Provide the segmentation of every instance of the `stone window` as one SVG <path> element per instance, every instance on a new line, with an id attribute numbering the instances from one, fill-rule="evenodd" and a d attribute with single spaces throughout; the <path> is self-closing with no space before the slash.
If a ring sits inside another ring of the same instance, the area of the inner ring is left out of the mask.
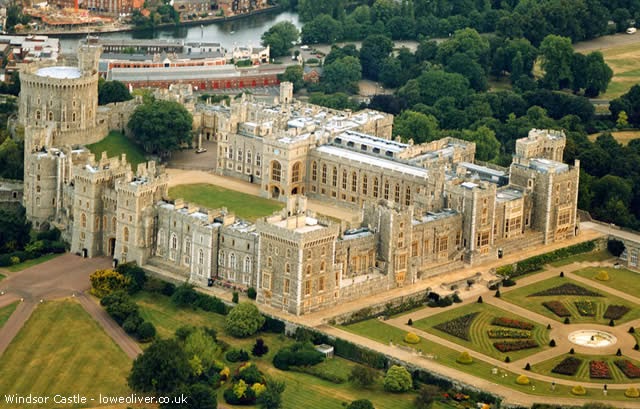
<path id="1" fill-rule="evenodd" d="M 252 162 L 252 152 L 249 150 L 247 150 L 246 157 L 246 162 L 247 164 L 251 164 Z"/>
<path id="2" fill-rule="evenodd" d="M 271 257 L 268 257 L 267 260 L 267 267 L 271 267 L 273 266 L 273 262 Z"/>
<path id="3" fill-rule="evenodd" d="M 123 230 L 123 238 L 125 242 L 128 242 L 129 240 L 129 231 L 128 227 L 125 226 Z M 172 237 L 175 238 L 175 237 L 176 236 Z M 173 246 L 173 243 L 172 244 Z"/>
<path id="4" fill-rule="evenodd" d="M 170 245 L 170 251 L 169 258 L 174 261 L 175 261 L 177 252 L 177 245 L 178 239 L 177 241 L 177 236 L 174 232 L 171 236 Z"/>
<path id="5" fill-rule="evenodd" d="M 411 256 L 414 257 L 418 256 L 418 243 L 417 241 L 413 241 L 411 245 Z"/>
<path id="6" fill-rule="evenodd" d="M 291 258 L 292 252 L 291 254 L 291 249 L 287 249 L 286 252 L 286 256 L 287 258 Z"/>
<path id="7" fill-rule="evenodd" d="M 384 199 L 388 200 L 389 198 L 389 191 L 390 187 L 388 181 L 385 181 L 384 186 Z"/>
<path id="8" fill-rule="evenodd" d="M 82 213 L 81 216 L 81 226 L 82 228 L 86 228 L 87 222 L 87 218 L 85 213 Z"/>
<path id="9" fill-rule="evenodd" d="M 235 270 L 236 268 L 236 257 L 234 253 L 231 253 L 229 257 L 229 266 L 230 268 Z"/>
<path id="10" fill-rule="evenodd" d="M 323 164 L 322 169 L 322 183 L 325 184 L 327 183 L 327 168 L 326 164 Z"/>
<path id="11" fill-rule="evenodd" d="M 262 288 L 268 290 L 272 289 L 271 288 L 271 274 L 266 272 L 263 272 L 262 277 Z"/>
<path id="12" fill-rule="evenodd" d="M 49 111 L 48 114 L 48 119 L 49 121 L 53 121 L 53 112 Z"/>
<path id="13" fill-rule="evenodd" d="M 258 152 L 256 155 L 256 166 L 261 166 L 261 156 Z"/>
<path id="14" fill-rule="evenodd" d="M 352 178 L 351 191 L 353 192 L 357 192 L 357 176 L 356 172 L 352 172 Z"/>
<path id="15" fill-rule="evenodd" d="M 562 226 L 567 225 L 570 223 L 571 213 L 571 209 L 566 209 L 561 211 L 560 211 L 558 215 L 558 226 Z"/>
<path id="16" fill-rule="evenodd" d="M 325 271 L 326 265 L 325 261 L 322 261 L 320 264 L 320 271 L 323 272 Z"/>
<path id="17" fill-rule="evenodd" d="M 362 193 L 363 195 L 367 195 L 368 193 L 368 180 L 366 174 L 364 174 L 362 180 Z"/>
<path id="18" fill-rule="evenodd" d="M 411 189 L 408 185 L 406 188 L 405 195 L 405 205 L 409 206 L 411 203 Z"/>
<path id="19" fill-rule="evenodd" d="M 332 170 L 332 185 L 335 187 L 337 187 L 337 168 L 334 166 Z"/>
<path id="20" fill-rule="evenodd" d="M 394 202 L 395 201 L 396 203 L 400 203 L 400 187 L 397 183 L 395 186 Z"/>
<path id="21" fill-rule="evenodd" d="M 286 263 L 285 266 L 285 272 L 286 274 L 290 274 L 291 270 L 290 268 L 290 264 L 288 263 Z"/>
<path id="22" fill-rule="evenodd" d="M 304 284 L 305 284 L 304 295 L 307 296 L 311 295 L 311 290 L 312 286 L 311 284 L 311 280 L 306 280 Z"/>
<path id="23" fill-rule="evenodd" d="M 306 275 L 311 275 L 311 266 L 309 265 L 307 265 L 306 270 Z"/>
<path id="24" fill-rule="evenodd" d="M 287 278 L 285 278 L 283 282 L 283 292 L 284 294 L 288 294 L 290 290 L 290 280 Z"/>
<path id="25" fill-rule="evenodd" d="M 320 277 L 318 281 L 318 292 L 319 290 L 321 292 L 325 290 L 325 277 Z"/>
<path id="26" fill-rule="evenodd" d="M 274 181 L 279 182 L 281 179 L 281 169 L 282 171 L 281 164 L 277 161 L 273 161 L 271 165 L 271 180 Z"/>
<path id="27" fill-rule="evenodd" d="M 116 231 L 117 220 L 116 217 L 113 217 L 112 220 L 111 229 L 112 233 L 115 233 Z M 161 236 L 162 230 L 161 230 L 159 234 L 159 238 Z"/>
<path id="28" fill-rule="evenodd" d="M 252 268 L 251 267 L 251 259 L 248 255 L 247 257 L 245 257 L 243 273 L 251 273 Z"/>
<path id="29" fill-rule="evenodd" d="M 228 149 L 228 159 L 229 159 L 233 160 L 233 149 L 234 148 L 230 147 Z"/>
<path id="30" fill-rule="evenodd" d="M 292 169 L 292 173 L 291 178 L 292 183 L 296 183 L 300 181 L 301 166 L 301 162 L 297 162 L 293 165 Z"/>
<path id="31" fill-rule="evenodd" d="M 342 189 L 346 189 L 347 187 L 347 171 L 345 170 L 343 170 L 342 175 Z"/>
<path id="32" fill-rule="evenodd" d="M 489 241 L 490 233 L 489 231 L 486 231 L 478 233 L 477 238 L 477 246 L 480 247 L 485 247 L 489 245 Z"/>
<path id="33" fill-rule="evenodd" d="M 38 109 L 36 112 L 36 120 L 40 120 L 41 118 L 41 113 Z"/>
<path id="34" fill-rule="evenodd" d="M 377 177 L 374 177 L 373 190 L 373 196 L 374 198 L 378 198 L 379 196 L 379 182 Z"/>
<path id="35" fill-rule="evenodd" d="M 238 148 L 237 153 L 237 161 L 241 162 L 243 158 L 243 152 L 241 148 Z"/>
<path id="36" fill-rule="evenodd" d="M 446 252 L 448 249 L 448 236 L 443 236 L 438 238 L 437 239 L 437 246 L 438 252 Z"/>
<path id="37" fill-rule="evenodd" d="M 96 215 L 94 222 L 94 228 L 95 230 L 99 230 L 100 228 L 100 218 L 97 216 Z"/>
<path id="38" fill-rule="evenodd" d="M 185 242 L 185 252 L 188 258 L 191 253 L 191 241 L 188 239 L 186 239 Z M 188 264 L 188 261 L 187 262 Z"/>
<path id="39" fill-rule="evenodd" d="M 316 181 L 317 179 L 317 163 L 318 162 L 314 161 L 312 163 L 312 181 Z"/>
<path id="40" fill-rule="evenodd" d="M 224 251 L 220 251 L 218 257 L 218 262 L 219 266 L 224 267 L 225 265 L 225 253 Z"/>

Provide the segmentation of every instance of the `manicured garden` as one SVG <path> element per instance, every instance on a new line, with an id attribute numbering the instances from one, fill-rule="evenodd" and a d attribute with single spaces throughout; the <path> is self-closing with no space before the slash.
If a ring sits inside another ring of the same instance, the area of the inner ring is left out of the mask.
<path id="1" fill-rule="evenodd" d="M 2 327 L 13 313 L 17 307 L 18 306 L 18 302 L 14 302 L 1 308 L 0 309 L 0 330 Z"/>
<path id="2" fill-rule="evenodd" d="M 640 376 L 640 363 L 629 358 L 609 355 L 586 355 L 575 353 L 577 354 L 564 354 L 546 361 L 533 365 L 531 369 L 533 373 L 538 373 L 544 375 L 554 376 L 562 379 L 587 382 L 612 384 L 617 383 L 634 383 Z"/>
<path id="3" fill-rule="evenodd" d="M 591 280 L 597 283 L 610 287 L 619 291 L 624 292 L 636 297 L 640 297 L 640 273 L 634 272 L 624 268 L 616 269 L 612 267 L 589 267 L 572 272 L 572 273 Z M 606 276 L 602 276 L 602 272 L 606 272 Z M 602 280 L 603 277 L 608 279 Z"/>
<path id="4" fill-rule="evenodd" d="M 24 261 L 17 264 L 11 265 L 6 267 L 7 270 L 11 272 L 17 272 L 34 266 L 45 262 L 57 257 L 63 253 L 55 253 L 53 254 L 46 254 L 37 258 L 29 260 Z"/>
<path id="5" fill-rule="evenodd" d="M 57 393 L 65 395 L 79 394 L 96 398 L 99 393 L 118 396 L 125 396 L 130 393 L 125 380 L 131 366 L 131 361 L 78 303 L 72 300 L 46 302 L 38 306 L 2 356 L 2 375 L 0 379 L 0 390 L 24 395 L 31 394 L 42 396 L 52 396 Z M 28 407 L 52 407 L 50 402 L 45 406 L 31 405 Z"/>
<path id="6" fill-rule="evenodd" d="M 511 360 L 516 360 L 540 351 L 548 346 L 549 341 L 546 328 L 528 321 L 518 316 L 486 303 L 472 303 L 461 307 L 449 310 L 412 323 L 415 327 L 443 338 L 457 343 L 469 349 L 503 361 L 508 355 Z"/>
<path id="7" fill-rule="evenodd" d="M 86 146 L 95 155 L 97 160 L 100 159 L 102 152 L 107 152 L 107 156 L 111 157 L 119 156 L 125 152 L 128 162 L 132 163 L 132 170 L 135 172 L 137 165 L 146 161 L 145 155 L 143 149 L 139 146 L 135 144 L 132 140 L 121 133 L 116 131 L 111 131 L 104 139 L 96 143 Z"/>
<path id="8" fill-rule="evenodd" d="M 614 256 L 606 250 L 602 250 L 600 251 L 594 251 L 586 253 L 573 255 L 550 263 L 549 264 L 555 267 L 565 266 L 571 264 L 575 262 L 598 262 L 608 260 L 613 258 Z"/>
<path id="9" fill-rule="evenodd" d="M 640 318 L 640 307 L 631 302 L 603 291 L 594 289 L 584 284 L 576 282 L 564 277 L 554 277 L 530 285 L 503 292 L 502 299 L 537 313 L 562 322 L 566 319 L 571 323 L 589 323 L 608 324 L 612 318 L 616 325 Z"/>
<path id="10" fill-rule="evenodd" d="M 275 211 L 283 208 L 283 204 L 279 202 L 258 197 L 208 184 L 191 184 L 175 186 L 169 189 L 169 196 L 172 198 L 182 198 L 187 202 L 195 204 L 211 209 L 215 209 L 225 207 L 236 214 L 240 218 L 250 221 L 254 221 L 259 218 L 270 215 Z"/>

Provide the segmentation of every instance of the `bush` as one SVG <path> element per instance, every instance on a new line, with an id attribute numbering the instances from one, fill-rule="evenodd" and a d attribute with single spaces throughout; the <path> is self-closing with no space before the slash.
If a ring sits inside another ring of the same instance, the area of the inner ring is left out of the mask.
<path id="1" fill-rule="evenodd" d="M 565 317 L 564 322 L 563 320 L 564 324 L 570 324 L 570 319 L 569 317 Z"/>
<path id="2" fill-rule="evenodd" d="M 257 297 L 257 293 L 255 289 L 256 288 L 250 287 L 247 290 L 247 297 L 252 300 L 255 300 Z"/>
<path id="3" fill-rule="evenodd" d="M 516 281 L 510 278 L 502 281 L 502 285 L 505 287 L 511 287 L 516 285 Z"/>
<path id="4" fill-rule="evenodd" d="M 470 352 L 465 351 L 461 353 L 455 361 L 461 364 L 470 364 L 474 361 L 469 353 Z"/>
<path id="5" fill-rule="evenodd" d="M 509 356 L 506 356 L 504 360 L 505 363 L 510 363 L 511 361 L 511 360 Z"/>
<path id="6" fill-rule="evenodd" d="M 353 383 L 361 387 L 365 388 L 373 385 L 378 377 L 378 372 L 372 368 L 365 366 L 355 365 L 352 369 L 348 379 Z"/>
<path id="7" fill-rule="evenodd" d="M 191 307 L 191 308 L 195 307 L 196 302 L 198 299 L 198 294 L 194 289 L 193 285 L 187 284 L 183 284 L 176 288 L 174 292 L 171 297 L 171 301 L 172 301 L 174 305 L 180 308 Z"/>
<path id="8" fill-rule="evenodd" d="M 239 293 L 236 291 L 235 290 L 232 294 L 232 302 L 236 304 L 239 302 Z"/>
<path id="9" fill-rule="evenodd" d="M 252 349 L 252 355 L 258 357 L 265 355 L 268 351 L 269 349 L 262 338 L 257 338 L 255 343 Z"/>
<path id="10" fill-rule="evenodd" d="M 629 387 L 625 392 L 625 396 L 631 398 L 636 398 L 640 397 L 640 393 L 638 389 L 634 387 Z"/>
<path id="11" fill-rule="evenodd" d="M 279 334 L 284 334 L 286 326 L 284 322 L 276 318 L 272 318 L 269 316 L 265 316 L 265 322 L 262 327 L 261 331 L 274 333 Z"/>
<path id="12" fill-rule="evenodd" d="M 244 362 L 249 361 L 249 355 L 245 350 L 241 349 L 234 349 L 236 348 L 229 350 L 225 355 L 225 359 L 228 361 L 233 363 L 238 362 Z"/>
<path id="13" fill-rule="evenodd" d="M 608 325 L 611 327 L 614 327 L 615 325 L 615 321 L 612 319 L 610 320 Z"/>
<path id="14" fill-rule="evenodd" d="M 498 290 L 500 289 L 496 290 L 495 295 L 496 298 L 500 298 L 501 296 L 500 290 Z"/>
<path id="15" fill-rule="evenodd" d="M 348 409 L 375 409 L 373 405 L 370 400 L 364 399 L 361 399 L 353 401 L 345 408 Z"/>
<path id="16" fill-rule="evenodd" d="M 630 327 L 628 331 L 629 334 L 633 334 L 635 333 L 635 329 L 634 327 Z"/>
<path id="17" fill-rule="evenodd" d="M 116 291 L 127 290 L 129 287 L 131 279 L 116 271 L 109 269 L 97 270 L 90 275 L 91 288 L 90 292 L 98 298 L 102 298 Z"/>
<path id="18" fill-rule="evenodd" d="M 586 395 L 586 391 L 584 387 L 580 385 L 576 385 L 571 389 L 571 393 L 578 396 L 582 396 Z"/>
<path id="19" fill-rule="evenodd" d="M 413 384 L 411 376 L 407 370 L 402 366 L 397 365 L 393 365 L 387 372 L 385 376 L 383 385 L 385 390 L 390 392 L 397 393 L 405 392 L 411 389 Z"/>
<path id="20" fill-rule="evenodd" d="M 234 307 L 227 316 L 225 322 L 225 331 L 231 335 L 238 338 L 247 337 L 254 334 L 263 326 L 265 319 L 254 304 L 247 302 L 243 302 Z"/>
<path id="21" fill-rule="evenodd" d="M 610 279 L 608 272 L 604 270 L 600 270 L 595 277 L 596 280 L 603 281 L 609 281 Z"/>
<path id="22" fill-rule="evenodd" d="M 248 386 L 245 382 L 241 380 L 224 391 L 223 396 L 226 403 L 233 405 L 254 405 L 256 398 L 255 391 Z"/>
<path id="23" fill-rule="evenodd" d="M 482 296 L 479 296 L 477 302 L 478 303 L 483 303 L 483 299 Z"/>
<path id="24" fill-rule="evenodd" d="M 613 256 L 618 257 L 624 252 L 625 248 L 625 246 L 623 242 L 619 240 L 615 239 L 610 239 L 607 243 L 607 248 L 608 250 Z"/>
<path id="25" fill-rule="evenodd" d="M 525 370 L 529 371 L 531 370 L 531 366 L 530 363 L 527 363 L 524 368 Z"/>
<path id="26" fill-rule="evenodd" d="M 265 379 L 264 375 L 260 372 L 257 366 L 253 363 L 245 363 L 238 368 L 237 372 L 233 377 L 234 381 L 244 380 L 248 385 L 252 385 L 256 383 L 264 383 Z"/>
<path id="27" fill-rule="evenodd" d="M 574 348 L 571 348 L 569 352 L 569 354 L 575 354 L 575 352 Z"/>
<path id="28" fill-rule="evenodd" d="M 405 342 L 411 344 L 418 344 L 420 341 L 420 337 L 414 333 L 413 332 L 409 332 L 405 335 L 404 340 Z"/>
<path id="29" fill-rule="evenodd" d="M 551 339 L 550 343 L 549 341 L 549 346 L 551 347 L 555 347 L 556 345 L 556 343 L 554 339 Z"/>
<path id="30" fill-rule="evenodd" d="M 156 328 L 152 323 L 148 321 L 143 321 L 138 327 L 137 333 L 136 335 L 137 339 L 141 342 L 150 342 L 155 338 L 156 334 Z"/>
<path id="31" fill-rule="evenodd" d="M 407 325 L 412 326 L 413 324 L 413 322 L 411 318 L 409 318 L 407 322 Z"/>
<path id="32" fill-rule="evenodd" d="M 529 378 L 525 375 L 521 375 L 516 378 L 516 383 L 519 385 L 529 385 L 530 383 L 530 382 Z"/>
<path id="33" fill-rule="evenodd" d="M 146 274 L 142 268 L 138 266 L 135 262 L 119 264 L 115 271 L 130 279 L 128 290 L 129 294 L 133 294 L 141 290 L 144 286 L 147 280 Z"/>
<path id="34" fill-rule="evenodd" d="M 128 317 L 125 320 L 122 325 L 123 330 L 128 334 L 132 335 L 137 333 L 138 329 L 138 327 L 145 321 L 137 314 L 133 314 Z"/>
<path id="35" fill-rule="evenodd" d="M 323 361 L 325 357 L 324 354 L 314 349 L 313 344 L 297 342 L 289 346 L 281 349 L 274 355 L 273 364 L 276 368 L 283 370 L 289 370 L 290 366 L 302 366 L 315 365 Z"/>

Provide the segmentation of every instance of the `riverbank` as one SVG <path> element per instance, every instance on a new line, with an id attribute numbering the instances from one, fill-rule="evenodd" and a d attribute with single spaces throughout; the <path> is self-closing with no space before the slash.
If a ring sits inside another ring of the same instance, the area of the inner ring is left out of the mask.
<path id="1" fill-rule="evenodd" d="M 45 35 L 57 37 L 72 37 L 81 35 L 109 33 L 130 32 L 140 32 L 148 30 L 138 28 L 131 24 L 114 24 L 105 26 L 86 27 L 80 30 L 36 30 L 19 33 L 22 35 Z M 187 27 L 212 24 L 220 22 L 228 22 L 242 19 L 254 16 L 282 11 L 280 5 L 275 5 L 263 9 L 251 11 L 252 12 L 231 16 L 210 16 L 206 18 L 195 20 L 182 21 L 178 24 L 170 23 L 162 23 L 157 25 L 154 30 L 164 29 L 178 27 Z"/>

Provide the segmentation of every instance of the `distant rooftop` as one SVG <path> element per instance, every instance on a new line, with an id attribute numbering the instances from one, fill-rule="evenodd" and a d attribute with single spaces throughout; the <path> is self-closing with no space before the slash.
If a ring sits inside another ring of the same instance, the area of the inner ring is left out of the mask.
<path id="1" fill-rule="evenodd" d="M 40 68 L 36 71 L 36 75 L 43 77 L 48 77 L 58 79 L 73 79 L 81 77 L 81 73 L 80 69 L 76 67 L 66 66 L 55 66 L 51 67 Z"/>
<path id="2" fill-rule="evenodd" d="M 563 173 L 569 170 L 569 166 L 563 163 L 547 159 L 541 158 L 531 159 L 529 166 L 531 168 L 537 170 L 543 173 L 557 173 L 555 174 Z"/>
<path id="3" fill-rule="evenodd" d="M 326 145 L 316 148 L 317 151 L 323 153 L 338 157 L 345 160 L 351 160 L 375 166 L 390 171 L 395 171 L 423 178 L 428 178 L 429 172 L 427 169 L 419 167 L 396 162 L 378 157 L 363 154 L 335 146 L 330 146 Z"/>

